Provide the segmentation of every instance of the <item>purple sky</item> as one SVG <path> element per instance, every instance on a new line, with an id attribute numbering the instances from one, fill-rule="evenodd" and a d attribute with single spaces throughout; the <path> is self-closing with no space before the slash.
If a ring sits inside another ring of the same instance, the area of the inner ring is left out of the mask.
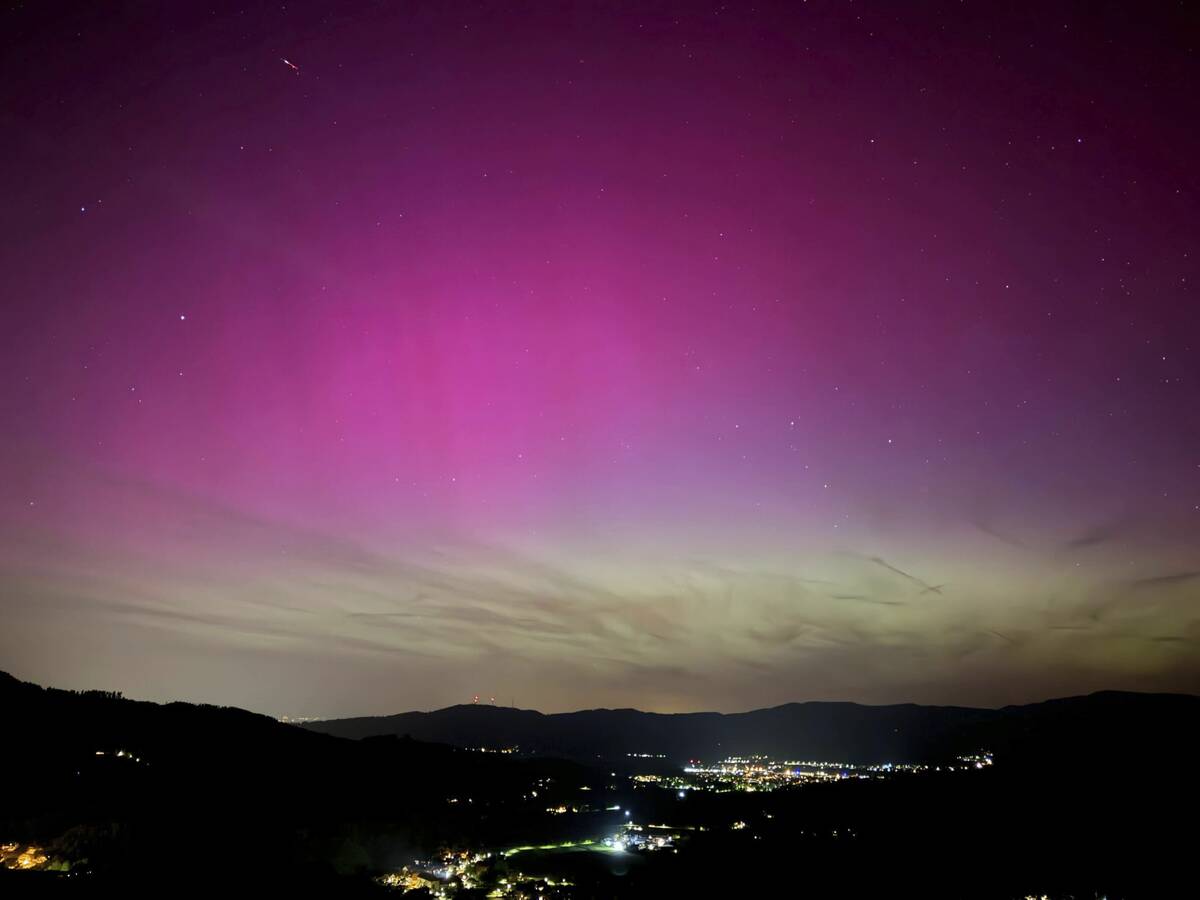
<path id="1" fill-rule="evenodd" d="M 800 3 L 292 3 L 30 4 L 0 16 L 0 416 L 0 668 L 39 682 L 327 716 L 443 706 L 480 694 L 548 710 L 596 706 L 734 710 L 806 698 L 998 704 L 1103 688 L 1200 691 L 1200 424 L 1197 22 L 1180 4 Z"/>

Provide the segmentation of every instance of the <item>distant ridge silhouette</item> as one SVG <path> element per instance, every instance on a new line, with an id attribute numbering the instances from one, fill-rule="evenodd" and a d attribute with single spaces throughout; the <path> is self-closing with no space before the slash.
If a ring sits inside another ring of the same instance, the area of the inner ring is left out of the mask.
<path id="1" fill-rule="evenodd" d="M 555 714 L 487 705 L 463 704 L 429 712 L 408 712 L 389 716 L 349 718 L 305 723 L 308 730 L 353 739 L 382 735 L 408 735 L 416 739 L 470 747 L 519 747 L 522 751 L 582 760 L 617 759 L 630 754 L 661 754 L 675 763 L 691 758 L 754 754 L 855 763 L 944 759 L 983 747 L 1017 757 L 1051 758 L 1055 756 L 1117 752 L 1139 758 L 1170 748 L 1196 748 L 1196 725 L 1200 718 L 1200 696 L 1104 691 L 1092 694 L 996 709 L 908 704 L 873 706 L 844 702 L 802 702 L 732 714 L 709 712 L 663 714 L 627 709 L 597 709 Z"/>

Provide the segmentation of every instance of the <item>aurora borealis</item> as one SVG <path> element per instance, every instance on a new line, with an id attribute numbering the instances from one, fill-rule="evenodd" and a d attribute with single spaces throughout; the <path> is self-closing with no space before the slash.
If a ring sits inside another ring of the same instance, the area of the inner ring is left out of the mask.
<path id="1" fill-rule="evenodd" d="M 30 4 L 3 12 L 0 363 L 0 668 L 36 682 L 328 716 L 439 707 L 481 695 L 549 711 L 595 706 L 734 710 L 804 699 L 1000 704 L 1106 688 L 1200 691 L 1200 424 L 1197 21 L 1180 6 L 1131 4 L 789 3 L 310 3 Z"/>

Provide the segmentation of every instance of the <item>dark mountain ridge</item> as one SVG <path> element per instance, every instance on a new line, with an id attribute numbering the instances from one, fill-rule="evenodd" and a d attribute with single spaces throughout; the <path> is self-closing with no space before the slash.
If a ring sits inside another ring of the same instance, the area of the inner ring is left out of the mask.
<path id="1" fill-rule="evenodd" d="M 64 691 L 27 684 L 0 673 L 0 695 L 9 729 L 0 746 L 0 766 L 8 776 L 0 817 L 0 840 L 30 841 L 71 866 L 69 879 L 0 870 L 0 894 L 39 885 L 81 896 L 160 896 L 186 882 L 199 893 L 373 895 L 378 886 L 370 878 L 445 846 L 477 848 L 593 837 L 610 826 L 606 811 L 632 808 L 647 820 L 701 827 L 680 850 L 638 876 L 597 880 L 577 896 L 793 896 L 768 887 L 779 866 L 710 865 L 712 859 L 795 860 L 817 896 L 876 896 L 894 892 L 896 883 L 919 885 L 925 897 L 1025 897 L 1029 885 L 1068 886 L 1060 896 L 1176 896 L 1193 833 L 1181 823 L 1198 793 L 1194 768 L 1200 697 L 1108 692 L 997 709 L 801 702 L 743 713 L 652 714 L 624 708 L 557 714 L 477 706 L 295 727 L 240 709 L 179 703 L 153 704 L 99 691 Z M 764 753 L 841 761 L 926 760 L 982 748 L 994 751 L 996 765 L 973 770 L 827 783 L 768 793 L 687 793 L 646 788 L 610 772 L 671 768 L 690 754 Z M 541 755 L 530 758 L 474 753 L 447 744 L 520 745 Z M 594 761 L 599 752 L 621 761 L 592 767 L 550 758 L 552 751 Z M 679 759 L 625 759 L 623 753 L 668 753 L 677 746 Z M 357 741 L 318 732 L 350 723 Z M 555 815 L 555 806 L 595 806 L 576 815 Z M 404 739 L 409 733 L 445 743 Z"/>
<path id="2" fill-rule="evenodd" d="M 555 714 L 489 705 L 458 705 L 434 711 L 322 721 L 305 724 L 307 730 L 354 739 L 389 734 L 468 747 L 517 747 L 526 752 L 585 760 L 626 758 L 628 754 L 661 754 L 670 761 L 752 754 L 861 763 L 938 760 L 983 748 L 1019 755 L 1036 752 L 1044 757 L 1103 751 L 1142 757 L 1173 749 L 1195 748 L 1200 698 L 1188 695 L 1107 691 L 996 709 L 908 704 L 872 706 L 846 702 L 802 702 L 732 714 L 709 712 L 666 714 L 626 709 L 597 709 Z"/>
<path id="3" fill-rule="evenodd" d="M 519 835 L 528 817 L 518 799 L 540 778 L 571 785 L 588 776 L 579 765 L 552 759 L 518 759 L 466 752 L 450 746 L 397 738 L 352 741 L 313 732 L 238 708 L 176 702 L 165 704 L 132 700 L 107 691 L 73 691 L 41 687 L 0 672 L 0 702 L 5 710 L 6 736 L 0 743 L 0 768 L 7 776 L 0 812 L 0 840 L 19 839 L 43 844 L 57 857 L 85 861 L 93 871 L 168 877 L 202 854 L 213 874 L 236 879 L 268 878 L 273 886 L 398 865 L 447 841 L 496 841 L 495 830 Z M 453 793 L 473 797 L 470 810 L 446 804 Z M 503 805 L 508 812 L 503 820 L 489 814 Z M 258 858 L 272 859 L 271 870 L 261 868 Z M 532 805 L 532 813 L 544 813 L 545 802 Z M 217 854 L 211 847 L 239 848 Z"/>

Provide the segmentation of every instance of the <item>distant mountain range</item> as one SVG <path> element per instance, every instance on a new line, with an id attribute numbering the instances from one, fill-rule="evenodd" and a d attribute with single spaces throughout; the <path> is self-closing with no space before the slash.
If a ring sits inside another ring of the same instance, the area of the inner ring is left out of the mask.
<path id="1" fill-rule="evenodd" d="M 695 758 L 710 760 L 732 755 L 761 754 L 786 758 L 852 762 L 933 761 L 980 749 L 1007 754 L 1012 760 L 1093 757 L 1138 758 L 1195 751 L 1200 713 L 1200 696 L 1099 691 L 1090 695 L 994 709 L 914 705 L 867 706 L 853 703 L 805 702 L 734 714 L 711 713 L 660 714 L 628 709 L 601 709 L 555 714 L 488 705 L 459 705 L 435 711 L 310 722 L 305 729 L 353 739 L 392 734 L 465 747 L 519 747 L 521 751 L 586 761 L 623 759 L 632 754 L 649 754 L 676 763 Z"/>
<path id="2" fill-rule="evenodd" d="M 635 883 L 630 872 L 593 882 L 583 896 L 792 896 L 754 889 L 747 878 L 803 875 L 806 884 L 837 886 L 819 896 L 882 896 L 903 876 L 929 897 L 1024 897 L 1030 884 L 1075 883 L 1074 896 L 1176 897 L 1194 841 L 1186 819 L 1196 795 L 1200 696 L 1108 692 L 1001 709 L 801 703 L 737 714 L 662 715 L 629 710 L 594 710 L 556 715 L 492 706 L 457 706 L 435 712 L 291 725 L 231 707 L 133 701 L 109 692 L 46 689 L 0 673 L 6 733 L 0 744 L 0 770 L 8 775 L 0 808 L 0 843 L 22 841 L 41 847 L 56 865 L 71 865 L 71 881 L 29 881 L 27 872 L 0 871 L 0 897 L 41 886 L 69 888 L 80 896 L 160 896 L 182 884 L 266 895 L 382 896 L 371 877 L 444 847 L 489 848 L 590 838 L 615 825 L 613 810 L 634 808 L 649 821 L 698 827 L 686 845 Z M 935 761 L 982 748 L 994 752 L 996 765 L 982 771 L 810 785 L 796 791 L 687 794 L 648 788 L 620 775 L 670 770 L 687 759 L 763 753 L 778 757 L 852 762 Z M 461 747 L 522 747 L 523 755 L 476 754 Z M 844 889 L 852 877 L 885 881 L 866 892 Z M 1147 891 L 1154 878 L 1170 890 Z"/>

